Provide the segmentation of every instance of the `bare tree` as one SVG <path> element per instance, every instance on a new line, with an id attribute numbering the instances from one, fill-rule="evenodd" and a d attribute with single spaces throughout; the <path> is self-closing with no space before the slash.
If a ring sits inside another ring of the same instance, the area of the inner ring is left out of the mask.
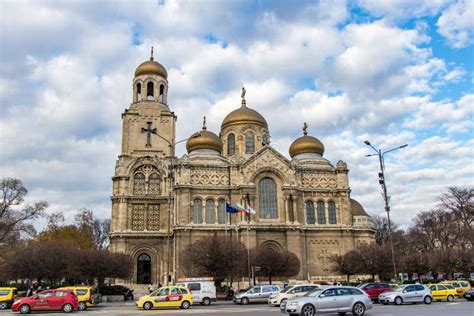
<path id="1" fill-rule="evenodd" d="M 360 272 L 361 268 L 360 263 L 360 254 L 356 251 L 350 251 L 343 255 L 336 255 L 331 257 L 330 260 L 333 264 L 333 271 L 341 274 L 345 274 L 347 277 L 347 282 L 349 282 L 351 276 L 356 274 Z"/>
<path id="2" fill-rule="evenodd" d="M 386 244 L 381 246 L 376 244 L 371 244 L 369 245 L 365 245 L 360 247 L 357 251 L 359 255 L 360 272 L 372 275 L 371 276 L 373 280 L 377 274 L 382 279 L 392 271 L 391 255 L 389 246 Z"/>
<path id="3" fill-rule="evenodd" d="M 219 282 L 230 276 L 241 277 L 247 274 L 247 249 L 242 242 L 215 236 L 210 238 L 201 239 L 190 245 L 182 252 L 182 263 L 181 267 L 188 276 L 212 276 Z"/>
<path id="4" fill-rule="evenodd" d="M 48 205 L 46 201 L 40 201 L 36 202 L 32 205 L 22 205 L 25 197 L 28 191 L 23 185 L 21 180 L 12 178 L 3 178 L 0 183 L 0 244 L 6 242 L 10 242 L 14 239 L 20 238 L 21 234 L 34 235 L 36 231 L 31 221 L 36 219 L 44 215 L 44 212 Z"/>
<path id="5" fill-rule="evenodd" d="M 111 219 L 104 219 L 102 220 L 94 216 L 93 211 L 85 208 L 79 210 L 77 215 L 75 217 L 75 222 L 77 227 L 82 230 L 90 232 L 91 237 L 96 249 L 107 249 L 109 242 L 108 235 L 110 228 Z"/>
<path id="6" fill-rule="evenodd" d="M 251 250 L 251 264 L 254 266 L 259 266 L 260 270 L 256 272 L 256 276 L 264 276 L 269 278 L 269 282 L 271 285 L 273 277 L 289 277 L 297 275 L 300 271 L 301 265 L 300 261 L 294 253 L 287 251 L 278 251 L 267 247 L 264 247 Z"/>

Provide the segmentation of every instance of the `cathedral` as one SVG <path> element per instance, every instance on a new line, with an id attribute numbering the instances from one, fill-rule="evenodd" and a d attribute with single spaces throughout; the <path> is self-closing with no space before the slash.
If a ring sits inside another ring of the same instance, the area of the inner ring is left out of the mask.
<path id="1" fill-rule="evenodd" d="M 334 165 L 324 157 L 325 145 L 317 138 L 309 135 L 308 126 L 302 122 L 303 132 L 289 147 L 290 160 L 273 148 L 267 121 L 247 102 L 243 88 L 241 100 L 236 100 L 236 108 L 225 117 L 217 134 L 208 130 L 204 121 L 201 129 L 185 139 L 187 153 L 181 157 L 175 156 L 176 138 L 177 117 L 168 103 L 168 76 L 165 67 L 153 59 L 153 52 L 151 58 L 136 68 L 133 80 L 133 95 L 131 104 L 122 114 L 122 143 L 113 178 L 110 244 L 111 251 L 129 254 L 135 263 L 133 276 L 126 282 L 134 284 L 154 284 L 172 282 L 186 275 L 181 254 L 187 246 L 200 239 L 212 236 L 232 237 L 240 240 L 251 249 L 257 247 L 268 247 L 275 251 L 288 250 L 296 254 L 301 262 L 300 273 L 293 278 L 303 281 L 333 279 L 335 275 L 331 268 L 330 256 L 347 252 L 373 240 L 374 233 L 371 219 L 360 204 L 351 198 L 347 164 L 341 159 Z M 250 206 L 257 211 L 249 220 L 244 214 L 226 214 L 226 201 Z"/>

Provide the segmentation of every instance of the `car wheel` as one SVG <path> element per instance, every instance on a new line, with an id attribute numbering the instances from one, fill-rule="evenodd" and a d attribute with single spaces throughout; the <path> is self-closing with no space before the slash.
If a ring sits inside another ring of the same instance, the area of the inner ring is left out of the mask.
<path id="1" fill-rule="evenodd" d="M 281 306 L 281 304 L 286 302 L 288 300 L 286 299 L 282 299 L 278 305 L 279 306 Z"/>
<path id="2" fill-rule="evenodd" d="M 249 299 L 246 297 L 245 297 L 241 299 L 241 303 L 242 305 L 246 305 L 249 304 Z"/>
<path id="3" fill-rule="evenodd" d="M 84 302 L 79 302 L 78 306 L 78 310 L 81 311 L 85 311 L 87 308 L 87 304 Z"/>
<path id="4" fill-rule="evenodd" d="M 65 304 L 62 308 L 63 312 L 68 313 L 72 312 L 73 311 L 73 307 L 72 305 L 67 303 L 68 304 Z"/>
<path id="5" fill-rule="evenodd" d="M 425 296 L 424 301 L 425 304 L 431 304 L 432 300 L 433 299 L 429 296 Z"/>
<path id="6" fill-rule="evenodd" d="M 31 309 L 29 305 L 23 304 L 25 305 L 20 306 L 19 310 L 21 314 L 29 314 L 31 311 Z"/>
<path id="7" fill-rule="evenodd" d="M 0 302 L 0 310 L 7 309 L 7 307 L 8 307 L 6 302 Z"/>
<path id="8" fill-rule="evenodd" d="M 454 297 L 452 295 L 448 295 L 447 300 L 449 302 L 453 302 L 454 301 Z"/>
<path id="9" fill-rule="evenodd" d="M 363 303 L 359 302 L 358 302 L 353 306 L 352 313 L 353 315 L 358 316 L 363 316 L 365 312 L 365 305 Z"/>
<path id="10" fill-rule="evenodd" d="M 402 298 L 400 297 L 396 297 L 394 301 L 396 305 L 401 305 L 403 302 Z"/>
<path id="11" fill-rule="evenodd" d="M 301 312 L 301 316 L 312 316 L 316 315 L 316 313 L 315 309 L 312 305 L 308 304 L 303 306 Z"/>
<path id="12" fill-rule="evenodd" d="M 190 308 L 190 302 L 188 301 L 183 301 L 180 308 L 182 309 L 186 309 L 185 310 Z"/>
<path id="13" fill-rule="evenodd" d="M 154 305 L 150 302 L 145 302 L 143 305 L 143 309 L 146 310 L 151 310 L 153 306 Z"/>
<path id="14" fill-rule="evenodd" d="M 208 306 L 212 303 L 211 302 L 210 298 L 206 297 L 202 300 L 202 305 L 207 306 Z"/>

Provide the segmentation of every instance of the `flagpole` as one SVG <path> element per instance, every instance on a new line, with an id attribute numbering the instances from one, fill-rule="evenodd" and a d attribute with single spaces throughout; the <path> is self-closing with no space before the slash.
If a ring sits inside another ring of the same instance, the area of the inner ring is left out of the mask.
<path id="1" fill-rule="evenodd" d="M 249 282 L 249 286 L 252 286 L 251 282 L 252 282 L 251 270 L 250 257 L 250 248 L 249 235 L 250 217 L 251 216 L 250 212 L 248 213 L 247 214 L 247 245 L 248 263 Z M 247 209 L 250 203 L 249 196 L 249 195 L 248 192 L 246 195 L 245 206 Z"/>

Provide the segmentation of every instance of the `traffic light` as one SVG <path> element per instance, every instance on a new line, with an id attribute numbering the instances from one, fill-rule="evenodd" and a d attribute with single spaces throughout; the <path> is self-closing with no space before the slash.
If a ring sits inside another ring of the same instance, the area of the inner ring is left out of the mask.
<path id="1" fill-rule="evenodd" d="M 380 172 L 381 173 L 378 173 L 379 180 L 379 184 L 384 185 L 384 174 Z"/>

